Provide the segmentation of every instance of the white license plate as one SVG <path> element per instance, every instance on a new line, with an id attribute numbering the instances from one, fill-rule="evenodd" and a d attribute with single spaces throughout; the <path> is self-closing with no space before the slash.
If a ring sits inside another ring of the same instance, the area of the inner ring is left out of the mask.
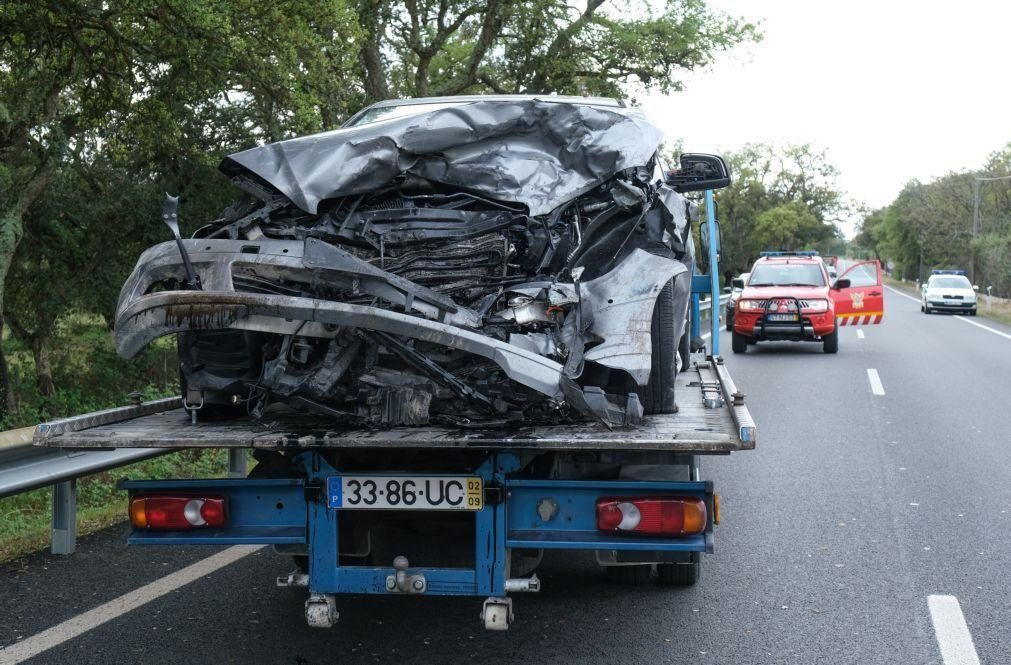
<path id="1" fill-rule="evenodd" d="M 961 305 L 963 301 L 957 300 L 945 300 L 944 303 L 946 305 Z"/>
<path id="2" fill-rule="evenodd" d="M 345 475 L 327 477 L 327 507 L 339 509 L 450 510 L 481 510 L 483 506 L 483 483 L 481 477 L 453 476 L 400 476 Z"/>
<path id="3" fill-rule="evenodd" d="M 793 314 L 768 314 L 767 316 L 769 321 L 784 322 L 784 321 L 788 322 L 797 321 L 797 315 Z"/>

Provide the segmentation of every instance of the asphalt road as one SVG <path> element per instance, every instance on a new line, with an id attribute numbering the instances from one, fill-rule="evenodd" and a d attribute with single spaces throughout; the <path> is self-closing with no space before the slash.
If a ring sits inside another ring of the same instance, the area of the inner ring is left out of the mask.
<path id="1" fill-rule="evenodd" d="M 479 599 L 391 598 L 342 598 L 340 625 L 329 632 L 307 628 L 303 620 L 304 592 L 274 588 L 273 577 L 289 568 L 288 560 L 264 548 L 183 585 L 123 614 L 114 609 L 135 590 L 213 555 L 216 549 L 126 549 L 123 526 L 81 540 L 78 553 L 65 559 L 41 553 L 0 569 L 0 646 L 0 663 L 9 662 L 21 644 L 52 644 L 29 663 L 520 663 L 804 663 L 998 664 L 1011 662 L 1011 469 L 1008 427 L 1011 381 L 1011 328 L 982 319 L 920 314 L 916 303 L 888 289 L 882 325 L 842 329 L 839 355 L 825 355 L 815 344 L 762 343 L 742 356 L 730 356 L 726 333 L 722 343 L 736 381 L 745 392 L 760 433 L 758 450 L 703 461 L 703 475 L 717 481 L 724 521 L 717 529 L 716 553 L 705 560 L 701 583 L 687 590 L 612 586 L 588 557 L 552 556 L 542 565 L 543 592 L 515 596 L 516 624 L 505 634 L 486 633 L 478 624 Z M 71 638 L 75 618 L 114 599 L 109 621 Z M 880 383 L 876 395 L 868 370 L 875 370 Z"/>

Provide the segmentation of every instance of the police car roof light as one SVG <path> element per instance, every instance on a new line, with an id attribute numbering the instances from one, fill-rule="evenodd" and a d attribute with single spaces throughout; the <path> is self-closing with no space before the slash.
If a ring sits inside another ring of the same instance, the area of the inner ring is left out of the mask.
<path id="1" fill-rule="evenodd" d="M 777 251 L 766 251 L 760 252 L 760 257 L 798 256 L 802 256 L 811 257 L 818 256 L 818 252 L 813 250 L 799 251 L 779 250 Z"/>
<path id="2" fill-rule="evenodd" d="M 966 275 L 966 271 L 961 269 L 933 269 L 932 272 L 933 275 Z"/>

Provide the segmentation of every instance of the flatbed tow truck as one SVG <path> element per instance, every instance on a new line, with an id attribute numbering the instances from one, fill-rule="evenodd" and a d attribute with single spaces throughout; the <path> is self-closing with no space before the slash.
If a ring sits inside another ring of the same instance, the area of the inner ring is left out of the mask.
<path id="1" fill-rule="evenodd" d="M 702 554 L 714 551 L 713 528 L 721 517 L 713 482 L 700 478 L 699 457 L 755 448 L 756 427 L 718 351 L 719 316 L 713 311 L 711 349 L 695 353 L 676 378 L 677 414 L 647 416 L 639 426 L 611 429 L 595 424 L 520 427 L 505 431 L 406 426 L 381 430 L 336 430 L 322 419 L 293 413 L 217 422 L 195 422 L 177 397 L 39 424 L 34 444 L 60 448 L 105 449 L 124 447 L 253 449 L 259 463 L 247 478 L 125 481 L 133 526 L 130 545 L 264 544 L 293 555 L 299 567 L 278 578 L 278 585 L 308 588 L 305 615 L 311 627 L 332 627 L 338 620 L 336 597 L 341 594 L 484 596 L 480 617 L 487 630 L 505 630 L 514 619 L 511 593 L 540 591 L 534 570 L 544 550 L 590 550 L 617 581 L 647 582 L 656 570 L 660 584 L 683 587 L 697 581 Z M 693 276 L 692 333 L 699 339 L 699 294 L 708 293 L 718 303 L 718 284 L 707 275 Z M 711 190 L 706 192 L 708 216 L 702 234 L 717 240 L 708 244 L 709 266 L 718 267 L 718 233 Z M 381 547 L 368 530 L 379 519 L 395 534 Z"/>

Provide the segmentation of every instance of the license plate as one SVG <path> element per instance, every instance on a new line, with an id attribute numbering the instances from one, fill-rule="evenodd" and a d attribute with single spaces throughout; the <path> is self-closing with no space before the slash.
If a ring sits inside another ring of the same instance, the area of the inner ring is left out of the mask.
<path id="1" fill-rule="evenodd" d="M 961 305 L 963 301 L 957 300 L 946 300 L 945 299 L 944 304 L 949 305 Z"/>
<path id="2" fill-rule="evenodd" d="M 768 314 L 767 317 L 769 321 L 784 322 L 797 321 L 797 314 Z"/>
<path id="3" fill-rule="evenodd" d="M 327 477 L 327 507 L 339 509 L 453 510 L 481 510 L 483 506 L 483 483 L 481 477 L 451 476 L 386 476 L 345 475 Z"/>

